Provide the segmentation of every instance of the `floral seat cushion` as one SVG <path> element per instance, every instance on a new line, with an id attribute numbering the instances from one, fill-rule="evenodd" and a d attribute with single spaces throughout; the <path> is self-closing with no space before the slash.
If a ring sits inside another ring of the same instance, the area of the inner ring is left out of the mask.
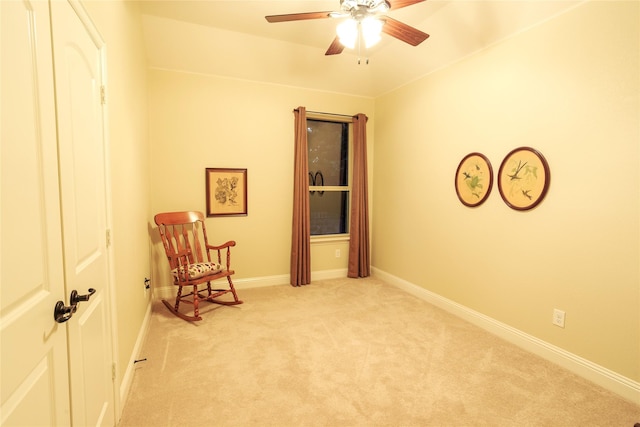
<path id="1" fill-rule="evenodd" d="M 202 263 L 188 264 L 188 278 L 185 274 L 185 267 L 183 266 L 176 268 L 171 271 L 174 278 L 183 281 L 188 279 L 192 280 L 197 279 L 202 277 L 220 272 L 222 270 L 222 266 L 218 263 L 212 262 L 204 262 Z"/>

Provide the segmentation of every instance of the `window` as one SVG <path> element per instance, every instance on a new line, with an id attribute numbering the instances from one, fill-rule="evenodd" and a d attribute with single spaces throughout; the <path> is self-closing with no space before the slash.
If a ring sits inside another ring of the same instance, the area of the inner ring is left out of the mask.
<path id="1" fill-rule="evenodd" d="M 308 118 L 307 122 L 310 205 L 310 216 L 311 236 L 342 235 L 348 233 L 350 190 L 350 122 L 340 122 L 321 119 Z"/>

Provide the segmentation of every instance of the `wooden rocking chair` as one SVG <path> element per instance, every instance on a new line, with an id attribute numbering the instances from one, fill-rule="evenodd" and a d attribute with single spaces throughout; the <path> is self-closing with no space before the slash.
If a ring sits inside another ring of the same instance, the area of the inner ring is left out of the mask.
<path id="1" fill-rule="evenodd" d="M 230 248 L 236 245 L 236 241 L 229 241 L 219 246 L 209 245 L 204 220 L 204 215 L 200 212 L 186 211 L 188 212 L 173 212 L 156 214 L 154 218 L 159 230 L 161 238 L 170 266 L 174 285 L 178 287 L 174 306 L 166 300 L 162 300 L 165 305 L 173 314 L 187 321 L 203 320 L 199 313 L 199 301 L 207 301 L 213 303 L 225 305 L 234 305 L 243 303 L 238 298 L 231 277 L 235 272 L 230 268 Z M 228 289 L 212 289 L 212 281 L 226 277 L 228 284 Z M 178 311 L 181 302 L 193 305 L 193 317 Z M 233 301 L 224 301 L 216 299 L 230 292 L 233 297 Z M 226 252 L 226 265 L 222 264 L 222 252 Z M 192 287 L 187 289 L 188 293 L 183 294 L 183 287 Z"/>

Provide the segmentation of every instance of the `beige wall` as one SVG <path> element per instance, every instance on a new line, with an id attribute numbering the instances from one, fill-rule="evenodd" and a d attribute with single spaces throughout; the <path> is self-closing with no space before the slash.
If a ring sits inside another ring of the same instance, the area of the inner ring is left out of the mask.
<path id="1" fill-rule="evenodd" d="M 640 168 L 639 41 L 639 2 L 590 2 L 552 20 L 376 100 L 374 193 L 373 266 L 634 380 L 640 381 L 639 172 Z M 504 205 L 496 185 L 485 204 L 471 209 L 458 202 L 453 179 L 459 162 L 469 152 L 480 151 L 490 158 L 496 175 L 504 155 L 517 146 L 530 146 L 542 151 L 551 168 L 551 185 L 546 199 L 533 211 L 517 212 Z M 551 324 L 553 308 L 566 310 L 566 326 L 563 330 Z"/>
<path id="2" fill-rule="evenodd" d="M 106 43 L 107 61 L 107 82 L 108 142 L 109 146 L 112 212 L 113 274 L 112 283 L 115 287 L 115 306 L 117 318 L 118 384 L 122 382 L 127 369 L 131 369 L 131 361 L 151 293 L 144 290 L 144 278 L 150 276 L 148 232 L 145 226 L 149 218 L 149 155 L 147 109 L 146 64 L 140 19 L 136 3 L 121 1 L 88 1 L 83 3 Z"/>
<path id="3" fill-rule="evenodd" d="M 236 217 L 215 217 L 207 219 L 208 234 L 213 242 L 235 240 L 237 244 L 232 253 L 232 262 L 238 286 L 250 278 L 252 286 L 275 282 L 288 283 L 292 214 L 294 139 L 293 109 L 303 105 L 309 110 L 351 115 L 362 112 L 370 118 L 368 125 L 369 137 L 373 141 L 373 99 L 198 74 L 152 69 L 149 73 L 150 140 L 152 145 L 152 185 L 151 200 L 153 212 L 184 210 L 205 211 L 205 168 L 247 168 L 248 215 Z M 347 242 L 327 242 L 312 245 L 312 272 L 347 269 Z M 154 232 L 154 280 L 159 287 L 169 285 L 168 265 L 162 247 Z M 341 249 L 342 258 L 335 258 L 335 249 Z"/>

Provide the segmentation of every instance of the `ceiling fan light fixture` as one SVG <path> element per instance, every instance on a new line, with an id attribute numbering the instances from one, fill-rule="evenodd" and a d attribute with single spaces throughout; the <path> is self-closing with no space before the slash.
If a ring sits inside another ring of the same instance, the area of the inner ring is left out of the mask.
<path id="1" fill-rule="evenodd" d="M 341 44 L 348 48 L 353 49 L 355 46 L 358 35 L 358 22 L 352 19 L 347 19 L 338 25 L 336 29 L 337 34 L 339 38 Z"/>
<path id="2" fill-rule="evenodd" d="M 381 33 L 384 22 L 380 20 L 373 17 L 368 17 L 363 20 L 361 24 L 362 30 L 362 34 L 367 48 L 371 47 L 376 44 L 381 40 Z"/>

